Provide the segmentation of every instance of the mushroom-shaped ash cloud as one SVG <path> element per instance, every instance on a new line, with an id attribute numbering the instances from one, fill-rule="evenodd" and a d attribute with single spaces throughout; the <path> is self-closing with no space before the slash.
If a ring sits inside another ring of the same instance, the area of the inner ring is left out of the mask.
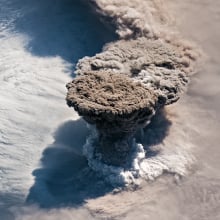
<path id="1" fill-rule="evenodd" d="M 190 72 L 192 71 L 192 66 L 189 59 L 184 55 L 182 50 L 161 40 L 149 40 L 145 38 L 140 38 L 133 40 L 122 40 L 108 44 L 104 49 L 104 51 L 92 57 L 85 57 L 78 62 L 76 72 L 79 76 L 87 72 L 96 71 L 104 72 L 102 71 L 109 71 L 126 75 L 144 84 L 148 88 L 156 91 L 165 97 L 166 97 L 166 105 L 176 102 L 182 93 L 186 89 L 189 79 Z"/>
<path id="2" fill-rule="evenodd" d="M 121 74 L 110 72 L 92 71 L 77 77 L 71 82 L 67 84 L 68 93 L 66 98 L 68 106 L 73 107 L 87 122 L 96 126 L 98 133 L 98 140 L 96 144 L 95 154 L 100 160 L 106 164 L 111 165 L 125 167 L 131 150 L 133 136 L 138 129 L 145 127 L 157 109 L 165 104 L 166 100 L 153 90 L 148 89 L 141 83 L 133 80 L 127 76 Z"/>

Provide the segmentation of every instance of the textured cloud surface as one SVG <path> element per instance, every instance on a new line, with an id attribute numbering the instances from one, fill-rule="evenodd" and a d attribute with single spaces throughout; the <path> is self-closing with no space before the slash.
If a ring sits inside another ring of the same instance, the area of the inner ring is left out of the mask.
<path id="1" fill-rule="evenodd" d="M 37 1 L 15 0 L 0 0 L 0 159 L 0 220 L 26 220 L 95 219 L 156 220 L 167 219 L 171 220 L 184 219 L 197 220 L 205 219 L 220 220 L 220 203 L 219 146 L 219 105 L 219 56 L 220 22 L 219 1 L 211 0 L 175 0 L 177 17 L 183 20 L 183 32 L 202 43 L 211 58 L 202 73 L 193 79 L 190 90 L 178 103 L 166 107 L 167 114 L 161 113 L 154 118 L 146 131 L 142 141 L 147 154 L 151 159 L 148 166 L 151 179 L 161 173 L 175 167 L 177 173 L 183 173 L 191 160 L 192 148 L 198 158 L 197 167 L 193 169 L 193 174 L 179 180 L 177 175 L 174 183 L 165 175 L 153 182 L 149 181 L 138 190 L 120 192 L 113 190 L 90 170 L 81 150 L 89 133 L 85 123 L 76 116 L 65 104 L 65 84 L 71 80 L 73 64 L 86 55 L 96 57 L 94 53 L 100 53 L 103 44 L 114 41 L 116 37 L 103 26 L 94 14 L 89 13 L 86 7 L 75 0 L 51 0 Z M 162 42 L 169 43 L 172 23 L 170 12 L 163 9 L 166 5 L 161 1 L 106 1 L 99 1 L 99 12 L 103 17 L 104 22 L 114 21 L 116 28 L 117 22 L 121 22 L 121 27 L 116 29 L 122 41 L 130 37 L 135 41 L 134 26 L 141 27 L 144 23 L 135 19 L 140 16 L 146 20 L 147 39 L 152 40 L 157 36 L 163 36 Z M 174 36 L 174 46 L 179 44 L 178 54 L 184 48 L 178 38 Z M 175 71 L 164 67 L 155 66 L 159 70 Z M 185 49 L 186 54 L 192 56 L 192 50 Z M 124 68 L 130 68 L 129 62 L 125 61 Z M 124 18 L 116 17 L 116 13 L 123 14 Z M 109 45 L 109 48 L 115 48 L 116 42 Z M 27 206 L 25 200 L 36 205 Z M 130 29 L 126 24 L 130 16 Z M 163 154 L 157 154 L 159 148 Z M 113 14 L 110 18 L 109 11 Z"/>
<path id="2" fill-rule="evenodd" d="M 69 118 L 74 116 L 65 105 L 65 84 L 70 80 L 73 69 L 73 63 L 86 54 L 93 54 L 101 48 L 103 43 L 110 38 L 115 37 L 106 31 L 103 32 L 103 27 L 99 21 L 82 5 L 78 2 L 66 0 L 54 1 L 49 0 L 45 1 L 30 1 L 16 0 L 6 1 L 2 0 L 0 4 L 0 80 L 1 84 L 0 91 L 0 190 L 0 219 L 3 220 L 13 219 L 13 210 L 9 207 L 22 205 L 25 201 L 31 187 L 35 182 L 32 172 L 42 165 L 40 161 L 42 151 L 50 144 L 54 142 L 54 133 L 59 125 Z M 55 201 L 43 184 L 47 180 L 44 178 L 38 192 L 45 201 Z M 41 219 L 46 219 L 47 215 L 47 211 L 42 211 L 41 217 L 45 214 Z M 95 38 L 99 41 L 91 47 L 87 46 L 92 43 Z M 84 25 L 88 25 L 87 32 L 82 32 Z M 45 173 L 45 176 L 49 175 L 48 169 Z M 85 15 L 83 19 L 79 19 L 84 13 Z M 95 27 L 96 32 L 91 30 Z"/>
<path id="3" fill-rule="evenodd" d="M 171 104 L 177 101 L 182 93 L 186 90 L 190 77 L 195 71 L 195 65 L 198 60 L 200 53 L 198 49 L 185 41 L 169 27 L 170 21 L 169 10 L 162 6 L 163 1 L 148 0 L 144 1 L 134 0 L 128 1 L 107 1 L 97 0 L 91 2 L 93 7 L 108 23 L 109 21 L 115 25 L 116 32 L 119 36 L 119 40 L 108 43 L 101 52 L 92 57 L 87 56 L 78 61 L 75 72 L 79 75 L 86 75 L 89 73 L 97 73 L 110 72 L 128 76 L 134 80 L 142 83 L 146 88 L 153 92 L 156 97 L 161 97 L 166 105 Z M 161 150 L 158 154 L 161 158 L 153 157 L 149 158 L 147 155 L 147 147 L 142 146 L 143 152 L 145 147 L 147 160 L 138 158 L 139 147 L 136 153 L 137 157 L 137 161 L 132 161 L 130 171 L 135 170 L 133 177 L 145 176 L 147 180 L 151 176 L 156 177 L 166 172 L 175 173 L 182 175 L 186 173 L 187 164 L 192 162 L 192 158 L 188 155 L 187 148 L 181 150 L 181 154 L 174 149 L 169 152 Z M 126 176 L 126 169 L 119 172 L 116 168 L 110 166 L 105 169 L 103 163 L 103 171 L 95 156 L 95 151 L 91 151 L 92 143 L 86 145 L 87 156 L 92 165 L 93 169 L 97 170 L 105 176 L 108 170 L 112 173 L 120 173 L 120 176 Z M 78 104 L 71 105 L 83 116 L 88 116 L 85 114 L 87 107 L 87 98 L 84 99 L 82 104 L 83 108 L 78 108 Z M 67 85 L 69 90 L 67 98 L 68 103 L 70 103 L 70 98 L 71 83 Z M 106 117 L 104 116 L 98 120 L 104 123 Z M 95 113 L 101 105 L 96 108 L 94 103 L 93 110 Z M 91 97 L 87 92 L 83 91 L 89 99 L 90 101 Z M 124 111 L 126 112 L 128 107 L 124 105 Z M 110 152 L 118 150 L 110 150 L 110 147 L 106 147 Z M 106 134 L 102 133 L 107 137 L 108 132 L 106 128 Z M 114 124 L 108 122 L 109 127 Z M 119 144 L 113 143 L 117 146 L 121 144 L 123 146 L 122 142 Z M 95 98 L 98 103 L 100 98 Z M 100 127 L 97 122 L 96 127 Z M 98 96 L 102 97 L 101 92 Z M 103 109 L 107 108 L 103 105 Z M 120 147 L 124 149 L 128 147 Z M 135 172 L 139 170 L 138 174 Z"/>
<path id="4" fill-rule="evenodd" d="M 102 53 L 100 53 L 93 57 L 87 57 L 79 61 L 77 68 L 77 72 L 80 74 L 91 69 L 94 70 L 110 70 L 129 75 L 132 77 L 143 78 L 151 84 L 156 84 L 164 93 L 164 84 L 171 90 L 176 88 L 175 95 L 170 91 L 171 96 L 178 96 L 172 99 L 177 100 L 181 91 L 186 87 L 187 77 L 194 72 L 194 65 L 199 56 L 199 51 L 190 43 L 185 41 L 168 25 L 171 16 L 168 9 L 163 5 L 163 1 L 150 0 L 140 1 L 142 0 L 120 1 L 110 1 L 95 0 L 91 1 L 95 4 L 95 10 L 116 25 L 116 32 L 121 40 L 111 43 L 105 46 Z M 156 82 L 150 82 L 155 80 L 157 78 Z M 149 81 L 148 77 L 152 77 Z M 163 82 L 165 78 L 167 82 Z M 161 88 L 160 87 L 160 82 L 162 83 Z M 170 93 L 166 91 L 165 93 Z"/>

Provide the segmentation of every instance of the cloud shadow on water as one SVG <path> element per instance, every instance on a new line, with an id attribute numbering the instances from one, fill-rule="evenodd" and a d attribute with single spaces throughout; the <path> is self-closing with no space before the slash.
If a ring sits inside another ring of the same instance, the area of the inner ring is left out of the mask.
<path id="1" fill-rule="evenodd" d="M 28 203 L 35 203 L 44 208 L 73 207 L 77 207 L 83 205 L 86 201 L 86 199 L 95 198 L 104 195 L 112 190 L 112 187 L 104 182 L 102 178 L 98 177 L 88 166 L 86 158 L 82 154 L 82 147 L 84 144 L 89 133 L 86 123 L 81 119 L 74 121 L 68 121 L 59 127 L 54 136 L 55 140 L 54 143 L 47 147 L 44 151 L 41 159 L 42 167 L 33 171 L 33 175 L 35 178 L 35 183 L 31 188 L 27 200 Z"/>
<path id="2" fill-rule="evenodd" d="M 114 32 L 113 27 L 108 27 L 101 22 L 98 17 L 84 1 L 80 0 L 40 0 L 36 1 L 18 0 L 12 0 L 10 8 L 19 14 L 14 22 L 15 30 L 30 37 L 30 39 L 26 46 L 27 50 L 34 55 L 44 57 L 50 57 L 59 56 L 71 63 L 76 63 L 78 59 L 87 56 L 91 56 L 100 51 L 105 43 L 115 40 L 117 35 Z"/>

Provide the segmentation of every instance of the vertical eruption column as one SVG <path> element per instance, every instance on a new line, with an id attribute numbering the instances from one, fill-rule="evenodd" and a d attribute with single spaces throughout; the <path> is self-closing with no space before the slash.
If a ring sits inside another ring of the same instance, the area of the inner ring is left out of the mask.
<path id="1" fill-rule="evenodd" d="M 124 75 L 117 74 L 110 72 L 98 72 L 92 71 L 77 77 L 71 82 L 67 84 L 68 93 L 66 98 L 68 106 L 73 108 L 90 124 L 94 124 L 98 132 L 97 144 L 95 142 L 94 156 L 101 160 L 104 163 L 110 165 L 125 167 L 131 152 L 132 142 L 133 136 L 137 130 L 146 126 L 146 124 L 154 114 L 157 109 L 165 104 L 165 100 L 152 90 L 147 89 L 146 87 L 139 82 L 137 82 Z"/>

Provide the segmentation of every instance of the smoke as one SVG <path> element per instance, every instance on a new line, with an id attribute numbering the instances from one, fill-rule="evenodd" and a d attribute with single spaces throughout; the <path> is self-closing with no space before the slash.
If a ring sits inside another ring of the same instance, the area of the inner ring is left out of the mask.
<path id="1" fill-rule="evenodd" d="M 171 44 L 176 46 L 188 57 L 194 60 L 198 58 L 198 51 L 195 51 L 195 46 L 192 42 L 188 42 L 182 38 L 174 26 L 174 22 L 173 11 L 168 8 L 166 2 L 162 0 L 130 0 L 129 2 L 125 0 L 120 1 L 112 0 L 104 1 L 106 0 L 90 0 L 89 2 L 100 16 L 103 16 L 104 21 L 109 22 L 115 24 L 115 31 L 119 36 L 119 38 L 127 40 L 132 39 L 136 39 L 140 37 L 145 37 L 145 38 L 154 40 L 159 39 L 163 39 Z"/>
<path id="2" fill-rule="evenodd" d="M 127 40 L 132 39 L 137 39 L 143 37 L 154 40 L 159 39 L 163 39 L 167 42 L 177 47 L 182 53 L 186 57 L 194 61 L 198 58 L 200 53 L 194 44 L 183 39 L 174 26 L 174 21 L 173 12 L 167 7 L 167 3 L 162 0 L 130 0 L 129 2 L 125 0 L 120 1 L 112 0 L 105 1 L 103 0 L 91 0 L 95 5 L 95 9 L 98 13 L 106 18 L 107 21 L 111 20 L 111 22 L 115 24 L 116 28 L 116 32 L 119 36 L 119 38 Z"/>
<path id="3" fill-rule="evenodd" d="M 98 135 L 95 129 L 91 126 L 91 135 L 87 139 L 86 143 L 83 147 L 83 154 L 87 157 L 89 166 L 105 179 L 105 181 L 116 187 L 124 186 L 135 187 L 141 184 L 142 180 L 153 180 L 155 179 L 164 173 L 171 173 L 175 174 L 177 178 L 184 176 L 188 173 L 190 167 L 193 163 L 195 159 L 190 153 L 193 147 L 193 145 L 188 141 L 183 145 L 183 140 L 181 136 L 184 134 L 179 126 L 175 133 L 175 140 L 172 140 L 172 137 L 164 135 L 163 132 L 167 129 L 169 129 L 167 122 L 162 124 L 160 120 L 165 120 L 162 112 L 161 112 L 153 118 L 152 124 L 147 127 L 146 131 L 142 131 L 139 137 L 139 142 L 138 144 L 134 138 L 132 144 L 132 151 L 126 168 L 112 166 L 103 163 L 99 158 L 95 156 L 94 150 L 98 139 Z M 158 137 L 163 138 L 155 143 Z M 156 118 L 160 118 L 159 122 Z"/>
<path id="4" fill-rule="evenodd" d="M 178 7 L 184 4 L 188 5 L 184 10 L 180 10 L 177 16 L 186 16 L 184 31 L 192 35 L 211 53 L 211 58 L 201 78 L 194 79 L 187 97 L 181 99 L 179 103 L 167 109 L 172 125 L 169 130 L 164 129 L 163 123 L 153 121 L 144 136 L 143 145 L 151 160 L 157 152 L 158 148 L 165 149 L 164 155 L 173 155 L 168 159 L 170 172 L 172 167 L 178 168 L 175 172 L 185 173 L 188 169 L 179 164 L 191 164 L 192 159 L 193 138 L 197 139 L 197 150 L 199 149 L 199 158 L 206 169 L 200 168 L 203 178 L 189 178 L 189 183 L 177 187 L 173 185 L 168 189 L 164 186 L 169 185 L 167 179 L 160 185 L 159 180 L 136 191 L 127 191 L 88 199 L 85 206 L 94 214 L 94 218 L 85 209 L 63 208 L 42 209 L 36 206 L 21 207 L 34 181 L 31 172 L 39 167 L 38 163 L 44 148 L 53 141 L 52 131 L 67 118 L 72 117 L 72 112 L 67 109 L 64 102 L 65 92 L 64 84 L 70 80 L 72 64 L 85 55 L 92 55 L 100 51 L 102 44 L 109 41 L 108 36 L 112 36 L 97 19 L 93 20 L 96 16 L 84 12 L 84 7 L 77 8 L 69 0 L 43 1 L 1 0 L 0 5 L 1 9 L 0 18 L 0 71 L 1 91 L 0 95 L 1 105 L 0 144 L 1 152 L 0 159 L 1 163 L 0 174 L 0 218 L 4 220 L 25 219 L 96 219 L 103 217 L 103 219 L 130 219 L 196 219 L 200 218 L 214 219 L 213 215 L 217 214 L 215 219 L 219 219 L 219 200 L 217 192 L 219 192 L 219 129 L 219 42 L 219 7 L 212 2 L 200 1 L 178 1 Z M 140 27 L 145 23 L 135 18 L 146 16 L 146 35 L 148 39 L 153 39 L 159 36 L 165 41 L 170 42 L 189 57 L 197 60 L 197 55 L 193 53 L 191 44 L 185 43 L 169 27 L 172 23 L 171 12 L 163 9 L 165 1 L 111 1 L 114 7 L 110 10 L 113 16 L 109 18 L 115 21 L 116 26 L 121 22 L 121 26 L 116 30 L 122 39 L 137 37 L 134 27 Z M 100 8 L 99 12 L 106 18 L 109 13 L 101 9 L 104 4 L 107 9 L 110 1 L 96 1 Z M 68 127 L 69 137 L 65 136 L 62 140 L 68 140 L 70 145 L 76 138 Z M 99 185 L 91 183 L 91 192 L 96 185 L 98 191 L 103 188 Z M 55 157 L 52 164 L 59 164 L 60 157 Z M 36 193 L 41 197 L 46 193 L 42 189 Z M 217 181 L 215 188 L 210 184 L 213 180 Z M 55 176 L 54 183 L 62 179 Z M 86 140 L 86 135 L 81 132 L 82 138 Z M 116 12 L 125 17 L 116 17 Z M 150 140 L 152 149 L 147 148 Z M 179 161 L 175 155 L 182 155 Z M 89 177 L 85 185 L 91 182 Z M 66 194 L 73 195 L 67 189 Z M 67 150 L 66 155 L 72 156 Z M 110 37 L 111 42 L 115 37 Z M 126 21 L 129 16 L 130 22 Z"/>
<path id="5" fill-rule="evenodd" d="M 124 0 L 120 1 L 112 0 L 107 1 L 101 0 L 92 0 L 92 2 L 96 4 L 97 9 L 100 14 L 107 17 L 113 21 L 117 27 L 116 33 L 117 32 L 121 38 L 125 38 L 123 39 L 134 37 L 146 36 L 148 38 L 156 38 L 160 35 L 158 26 L 162 26 L 163 25 L 167 26 L 171 22 L 169 14 L 165 11 L 163 6 L 164 2 L 159 0 L 143 0 L 145 1 L 137 0 L 126 1 Z"/>
<path id="6" fill-rule="evenodd" d="M 161 40 L 149 40 L 143 37 L 133 40 L 121 40 L 107 45 L 102 53 L 97 54 L 93 57 L 86 57 L 80 60 L 77 65 L 77 69 L 76 73 L 80 75 L 93 71 L 99 71 L 100 73 L 104 71 L 108 72 L 110 71 L 130 76 L 135 80 L 143 83 L 145 87 L 163 96 L 166 100 L 166 104 L 170 104 L 177 101 L 184 90 L 185 92 L 189 79 L 188 73 L 189 73 L 191 69 L 190 60 L 187 60 L 180 52 L 177 48 Z"/>
<path id="7" fill-rule="evenodd" d="M 42 209 L 36 206 L 28 206 L 24 207 L 12 207 L 10 208 L 11 214 L 2 218 L 5 220 L 40 220 L 61 220 L 59 219 L 71 220 L 75 219 L 79 220 L 83 220 L 87 219 L 90 220 L 94 220 L 94 219 L 88 211 L 88 210 L 82 208 L 78 209 L 72 208 L 52 209 L 48 210 Z"/>
<path id="8" fill-rule="evenodd" d="M 177 145 L 175 150 L 171 152 L 164 152 L 155 156 L 147 158 L 148 152 L 144 150 L 143 145 L 137 144 L 133 141 L 133 152 L 130 160 L 128 163 L 130 165 L 127 170 L 119 167 L 110 166 L 103 163 L 98 159 L 93 157 L 94 155 L 94 141 L 91 139 L 95 137 L 90 137 L 87 141 L 87 143 L 84 147 L 84 153 L 88 160 L 89 166 L 94 170 L 104 177 L 106 181 L 116 187 L 121 186 L 136 186 L 140 185 L 142 179 L 149 180 L 153 180 L 155 179 L 164 173 L 175 173 L 176 177 L 180 177 L 186 175 L 188 169 L 193 160 L 191 155 L 181 150 L 177 149 L 181 147 Z"/>
<path id="9" fill-rule="evenodd" d="M 137 0 L 125 1 L 106 1 L 98 0 L 91 1 L 94 8 L 103 18 L 115 24 L 116 32 L 119 36 L 119 40 L 109 43 L 104 47 L 102 52 L 92 57 L 84 57 L 77 63 L 76 72 L 79 76 L 92 71 L 100 72 L 107 71 L 128 75 L 136 81 L 143 83 L 146 88 L 153 90 L 158 94 L 166 99 L 166 105 L 176 102 L 187 88 L 191 75 L 196 72 L 196 65 L 201 55 L 200 50 L 193 44 L 182 39 L 178 33 L 171 28 L 172 19 L 168 9 L 163 5 L 163 1 L 148 0 L 142 1 Z M 129 171 L 105 165 L 98 160 L 94 158 L 94 152 L 95 136 L 91 136 L 84 147 L 85 153 L 92 168 L 100 173 L 114 185 L 123 184 L 135 183 L 137 178 L 153 179 L 159 176 L 165 172 L 174 173 L 181 176 L 186 175 L 188 167 L 192 164 L 193 158 L 190 154 L 191 144 L 186 143 L 183 145 L 182 141 L 178 142 L 178 138 L 175 138 L 176 142 L 170 142 L 169 137 L 156 145 L 161 152 L 149 158 L 147 148 L 143 143 L 133 144 L 133 148 L 136 149 L 130 162 L 130 166 Z M 146 132 L 144 136 L 149 137 Z"/>
<path id="10" fill-rule="evenodd" d="M 130 1 L 92 1 L 95 10 L 105 18 L 116 24 L 116 31 L 119 35 L 120 41 L 111 42 L 104 46 L 103 51 L 92 57 L 87 56 L 79 60 L 76 67 L 76 73 L 80 75 L 92 71 L 110 71 L 127 75 L 138 81 L 142 82 L 147 88 L 152 89 L 166 99 L 166 104 L 170 104 L 177 101 L 182 93 L 186 90 L 189 80 L 189 76 L 193 74 L 196 70 L 196 64 L 202 52 L 193 44 L 184 40 L 176 33 L 172 32 L 168 26 L 170 16 L 165 16 L 170 13 L 162 6 L 162 1 L 147 0 L 143 1 L 134 0 Z M 165 34 L 164 30 L 167 30 Z"/>

